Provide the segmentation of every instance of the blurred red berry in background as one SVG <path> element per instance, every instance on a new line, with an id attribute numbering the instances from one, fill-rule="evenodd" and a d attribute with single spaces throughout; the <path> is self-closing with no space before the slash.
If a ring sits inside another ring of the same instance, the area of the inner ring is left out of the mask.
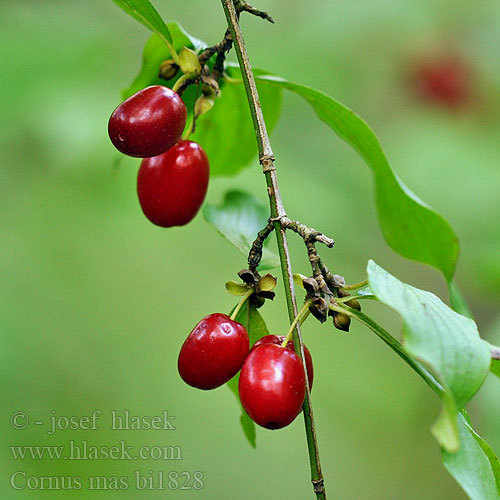
<path id="1" fill-rule="evenodd" d="M 455 109 L 463 107 L 471 102 L 472 98 L 473 76 L 473 71 L 465 61 L 457 55 L 453 54 L 419 57 L 415 62 L 410 72 L 410 80 L 412 89 L 414 93 L 420 100 L 439 105 L 449 109 Z"/>

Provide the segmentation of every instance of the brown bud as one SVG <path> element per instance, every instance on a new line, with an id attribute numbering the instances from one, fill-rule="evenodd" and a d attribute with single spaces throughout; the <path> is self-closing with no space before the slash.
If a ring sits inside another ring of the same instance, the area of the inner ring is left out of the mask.
<path id="1" fill-rule="evenodd" d="M 345 304 L 354 309 L 361 311 L 361 307 L 360 302 L 356 299 L 352 299 L 350 300 L 345 302 Z"/>
<path id="2" fill-rule="evenodd" d="M 309 295 L 314 296 L 319 291 L 319 287 L 317 281 L 312 277 L 310 277 L 303 280 L 303 285 L 305 289 L 308 293 Z"/>
<path id="3" fill-rule="evenodd" d="M 251 296 L 252 298 L 252 303 L 256 306 L 254 307 L 259 308 L 263 306 L 265 302 L 265 298 L 255 294 Z"/>
<path id="4" fill-rule="evenodd" d="M 159 77 L 165 80 L 169 80 L 175 77 L 179 69 L 179 66 L 171 59 L 170 59 L 163 61 L 160 66 Z"/>
<path id="5" fill-rule="evenodd" d="M 202 87 L 202 91 L 205 96 L 216 96 L 220 94 L 220 88 L 216 80 L 213 79 L 207 76 L 202 76 L 201 78 L 203 83 Z"/>
<path id="6" fill-rule="evenodd" d="M 257 294 L 258 296 L 263 298 L 273 300 L 275 296 L 275 292 L 271 291 L 263 291 L 265 290 L 257 292 Z"/>
<path id="7" fill-rule="evenodd" d="M 335 328 L 336 328 L 343 331 L 349 331 L 349 330 L 351 319 L 348 315 L 342 313 L 336 312 L 335 311 L 333 317 L 333 321 Z"/>
<path id="8" fill-rule="evenodd" d="M 333 281 L 333 285 L 336 287 L 341 287 L 345 286 L 345 278 L 339 275 L 333 275 L 332 277 Z"/>
<path id="9" fill-rule="evenodd" d="M 209 69 L 208 65 L 204 64 L 202 68 L 202 71 L 201 76 L 204 77 L 208 77 L 210 74 L 210 67 Z"/>
<path id="10" fill-rule="evenodd" d="M 244 269 L 238 272 L 238 276 L 248 285 L 254 285 L 256 284 L 258 280 L 256 274 L 254 274 L 251 270 L 247 269 Z"/>
<path id="11" fill-rule="evenodd" d="M 313 302 L 309 308 L 309 310 L 313 315 L 317 319 L 322 323 L 326 321 L 327 317 L 328 310 L 328 304 L 325 299 L 321 297 L 317 297 Z"/>
<path id="12" fill-rule="evenodd" d="M 195 116 L 198 117 L 206 113 L 211 110 L 214 104 L 214 100 L 213 98 L 202 95 L 197 100 L 195 104 Z"/>

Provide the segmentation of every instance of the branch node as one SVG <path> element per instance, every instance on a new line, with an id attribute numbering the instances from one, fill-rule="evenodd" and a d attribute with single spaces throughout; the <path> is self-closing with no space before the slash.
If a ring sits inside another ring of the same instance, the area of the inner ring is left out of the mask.
<path id="1" fill-rule="evenodd" d="M 263 168 L 264 173 L 277 170 L 274 164 L 275 159 L 273 155 L 264 155 L 260 156 L 259 161 Z"/>
<path id="2" fill-rule="evenodd" d="M 316 493 L 320 493 L 320 494 L 325 492 L 324 481 L 323 477 L 322 479 L 316 480 L 312 480 L 312 482 L 315 494 Z"/>

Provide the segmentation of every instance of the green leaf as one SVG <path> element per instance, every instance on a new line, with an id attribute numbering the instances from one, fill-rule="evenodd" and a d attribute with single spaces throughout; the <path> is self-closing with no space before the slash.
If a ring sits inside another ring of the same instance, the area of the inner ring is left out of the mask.
<path id="1" fill-rule="evenodd" d="M 463 414 L 459 412 L 457 420 L 459 437 L 461 445 L 458 452 L 450 453 L 443 449 L 442 454 L 443 463 L 450 473 L 457 481 L 472 500 L 498 500 L 500 496 L 500 462 L 491 448 L 473 429 Z"/>
<path id="2" fill-rule="evenodd" d="M 241 308 L 236 317 L 235 320 L 243 325 L 248 331 L 250 347 L 261 338 L 269 334 L 269 332 L 266 324 L 254 303 L 249 298 Z"/>
<path id="3" fill-rule="evenodd" d="M 268 217 L 268 209 L 250 194 L 242 191 L 227 191 L 223 203 L 218 206 L 207 203 L 204 208 L 203 213 L 206 220 L 215 226 L 218 231 L 239 250 L 246 256 L 248 256 L 249 251 L 258 231 L 266 226 Z M 264 247 L 263 252 L 263 257 L 259 269 L 270 269 L 279 266 L 279 259 L 277 255 Z"/>
<path id="4" fill-rule="evenodd" d="M 158 35 L 153 34 L 146 44 L 143 53 L 142 67 L 138 75 L 132 84 L 128 88 L 123 90 L 122 95 L 123 99 L 127 98 L 144 88 L 153 85 L 164 85 L 172 87 L 177 77 L 167 81 L 163 80 L 158 77 L 159 69 L 160 65 L 163 61 L 172 57 L 169 49 Z M 172 37 L 172 44 L 176 51 L 180 51 L 183 47 L 187 47 L 197 51 L 201 50 L 206 44 L 185 32 L 181 26 L 176 23 L 169 23 L 168 28 Z"/>
<path id="5" fill-rule="evenodd" d="M 227 282 L 226 282 L 225 286 L 227 290 L 231 295 L 238 296 L 243 296 L 248 292 L 249 288 L 246 284 L 238 283 L 233 281 L 229 281 Z"/>
<path id="6" fill-rule="evenodd" d="M 165 43 L 172 43 L 172 36 L 167 26 L 153 5 L 147 0 L 112 0 L 128 14 L 152 31 L 156 33 Z"/>
<path id="7" fill-rule="evenodd" d="M 471 426 L 469 422 L 466 421 L 466 424 L 469 430 L 483 450 L 490 463 L 495 480 L 496 487 L 497 489 L 497 493 L 500 493 L 500 461 L 499 459 L 491 447 L 484 441 L 482 437 L 477 434 Z M 494 498 L 500 498 L 499 496 Z"/>
<path id="8" fill-rule="evenodd" d="M 493 373 L 499 377 L 500 377 L 500 360 L 494 359 L 491 360 L 490 371 Z"/>
<path id="9" fill-rule="evenodd" d="M 471 496 L 473 500 L 486 499 L 499 499 L 496 493 L 492 496 L 487 496 L 488 492 L 498 490 L 500 483 L 500 466 L 498 458 L 489 446 L 472 428 L 465 410 L 457 413 L 455 404 L 449 392 L 444 391 L 443 387 L 426 368 L 409 353 L 407 349 L 372 319 L 359 311 L 349 308 L 339 308 L 350 316 L 354 317 L 370 329 L 393 350 L 411 367 L 418 373 L 437 395 L 443 398 L 444 402 L 443 411 L 434 428 L 434 432 L 446 437 L 439 440 L 454 443 L 460 442 L 460 447 L 457 452 L 451 453 L 442 448 L 443 462 L 449 471 Z M 471 440 L 471 434 L 481 448 L 482 453 Z M 485 458 L 489 461 L 491 468 L 487 466 Z M 464 432 L 464 424 L 467 428 L 469 432 Z M 483 488 L 486 493 L 482 497 Z"/>
<path id="10" fill-rule="evenodd" d="M 397 311 L 404 318 L 404 345 L 406 350 L 430 369 L 444 388 L 443 399 L 445 408 L 433 429 L 433 433 L 443 447 L 449 451 L 456 451 L 458 443 L 458 429 L 456 423 L 456 415 L 458 410 L 463 408 L 480 387 L 488 371 L 490 364 L 490 350 L 488 344 L 480 338 L 475 322 L 459 314 L 451 309 L 432 293 L 418 289 L 403 283 L 370 260 L 367 268 L 370 289 L 379 300 Z"/>
<path id="11" fill-rule="evenodd" d="M 253 124 L 245 91 L 244 86 L 240 84 L 229 83 L 222 78 L 220 84 L 221 94 L 211 111 L 203 115 L 198 119 L 195 132 L 192 136 L 193 140 L 201 144 L 210 159 L 210 171 L 212 176 L 226 175 L 231 177 L 249 165 L 252 160 L 257 156 L 257 144 Z M 266 122 L 267 130 L 271 133 L 278 120 L 281 108 L 282 92 L 280 88 L 258 84 L 259 98 Z M 233 78 L 241 78 L 241 74 L 238 68 L 228 65 L 225 72 Z M 253 69 L 256 75 L 264 74 L 263 70 Z M 254 167 L 261 170 L 256 161 Z"/>
<path id="12" fill-rule="evenodd" d="M 240 423 L 247 439 L 252 447 L 256 449 L 256 428 L 255 424 L 247 414 L 243 409 L 240 419 Z"/>
<path id="13" fill-rule="evenodd" d="M 459 431 L 457 421 L 457 415 L 458 409 L 451 393 L 445 389 L 440 395 L 443 401 L 443 406 L 440 415 L 430 431 L 442 448 L 455 453 L 460 447 L 460 442 Z"/>
<path id="14" fill-rule="evenodd" d="M 262 317 L 251 300 L 247 300 L 243 305 L 237 315 L 235 320 L 245 326 L 248 332 L 251 346 L 258 340 L 269 333 L 266 325 Z M 248 416 L 242 407 L 242 414 L 240 418 L 240 423 L 247 438 L 252 447 L 256 448 L 256 430 L 254 422 Z M 239 402 L 238 384 L 239 378 L 239 373 L 226 383 L 227 385 L 234 394 Z"/>
<path id="15" fill-rule="evenodd" d="M 441 270 L 449 281 L 453 275 L 459 251 L 458 240 L 451 227 L 445 220 L 410 191 L 393 172 L 376 136 L 364 120 L 339 102 L 319 91 L 272 76 L 257 76 L 258 81 L 290 90 L 304 97 L 313 108 L 319 118 L 327 124 L 338 136 L 352 146 L 362 157 L 371 169 L 375 179 L 376 202 L 380 227 L 387 243 L 396 251 L 405 257 L 431 265 Z"/>
<path id="16" fill-rule="evenodd" d="M 305 289 L 303 281 L 308 278 L 304 275 L 299 273 L 297 273 L 293 275 L 293 278 L 295 285 L 303 289 Z"/>
<path id="17" fill-rule="evenodd" d="M 492 358 L 491 357 L 490 371 L 499 377 L 500 377 L 500 359 L 498 359 L 500 356 L 500 347 L 497 347 L 491 344 L 489 344 L 490 351 Z M 492 356 L 494 355 L 495 357 Z"/>
<path id="18" fill-rule="evenodd" d="M 469 318 L 473 319 L 473 315 L 462 293 L 457 284 L 453 279 L 448 282 L 448 289 L 450 298 L 450 302 L 451 306 L 454 310 L 460 314 Z"/>

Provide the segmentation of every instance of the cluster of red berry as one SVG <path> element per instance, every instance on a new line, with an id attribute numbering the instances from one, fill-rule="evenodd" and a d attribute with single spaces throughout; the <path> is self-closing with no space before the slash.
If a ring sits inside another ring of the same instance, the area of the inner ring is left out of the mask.
<path id="1" fill-rule="evenodd" d="M 118 150 L 129 156 L 143 158 L 138 174 L 137 185 L 138 196 L 143 212 L 150 221 L 159 226 L 168 227 L 185 225 L 193 219 L 203 202 L 207 191 L 209 176 L 209 164 L 207 156 L 198 143 L 180 139 L 186 125 L 187 113 L 186 106 L 179 95 L 167 87 L 156 85 L 141 90 L 120 104 L 111 115 L 108 126 L 108 130 L 111 141 Z"/>
<path id="2" fill-rule="evenodd" d="M 185 225 L 193 219 L 204 200 L 209 181 L 209 165 L 207 155 L 197 143 L 180 139 L 186 125 L 187 113 L 186 106 L 179 95 L 169 88 L 157 85 L 143 89 L 120 104 L 110 117 L 108 128 L 110 138 L 117 149 L 128 156 L 143 158 L 138 174 L 137 189 L 140 203 L 146 217 L 157 226 L 167 227 Z M 191 386 L 204 390 L 213 389 L 226 383 L 241 370 L 238 387 L 241 402 L 247 413 L 258 424 L 271 430 L 288 426 L 300 412 L 306 392 L 306 379 L 302 362 L 290 341 L 284 345 L 285 336 L 268 335 L 256 342 L 250 349 L 248 332 L 244 326 L 224 314 L 215 313 L 206 317 L 197 324 L 182 346 L 177 366 L 182 379 Z M 312 388 L 313 369 L 310 351 L 304 348 L 309 384 Z"/>
<path id="3" fill-rule="evenodd" d="M 286 337 L 275 335 L 267 335 L 255 343 L 250 350 L 248 333 L 244 326 L 224 314 L 214 313 L 202 319 L 195 327 L 185 341 L 180 351 L 178 362 L 179 373 L 184 381 L 191 386 L 205 390 L 214 389 L 227 382 L 241 370 L 238 388 L 241 402 L 248 415 L 258 424 L 269 429 L 278 429 L 289 425 L 300 412 L 305 396 L 305 375 L 302 362 L 294 350 L 293 344 L 290 340 L 284 348 L 282 345 Z M 304 345 L 304 352 L 310 389 L 314 375 L 312 360 L 309 350 Z"/>

